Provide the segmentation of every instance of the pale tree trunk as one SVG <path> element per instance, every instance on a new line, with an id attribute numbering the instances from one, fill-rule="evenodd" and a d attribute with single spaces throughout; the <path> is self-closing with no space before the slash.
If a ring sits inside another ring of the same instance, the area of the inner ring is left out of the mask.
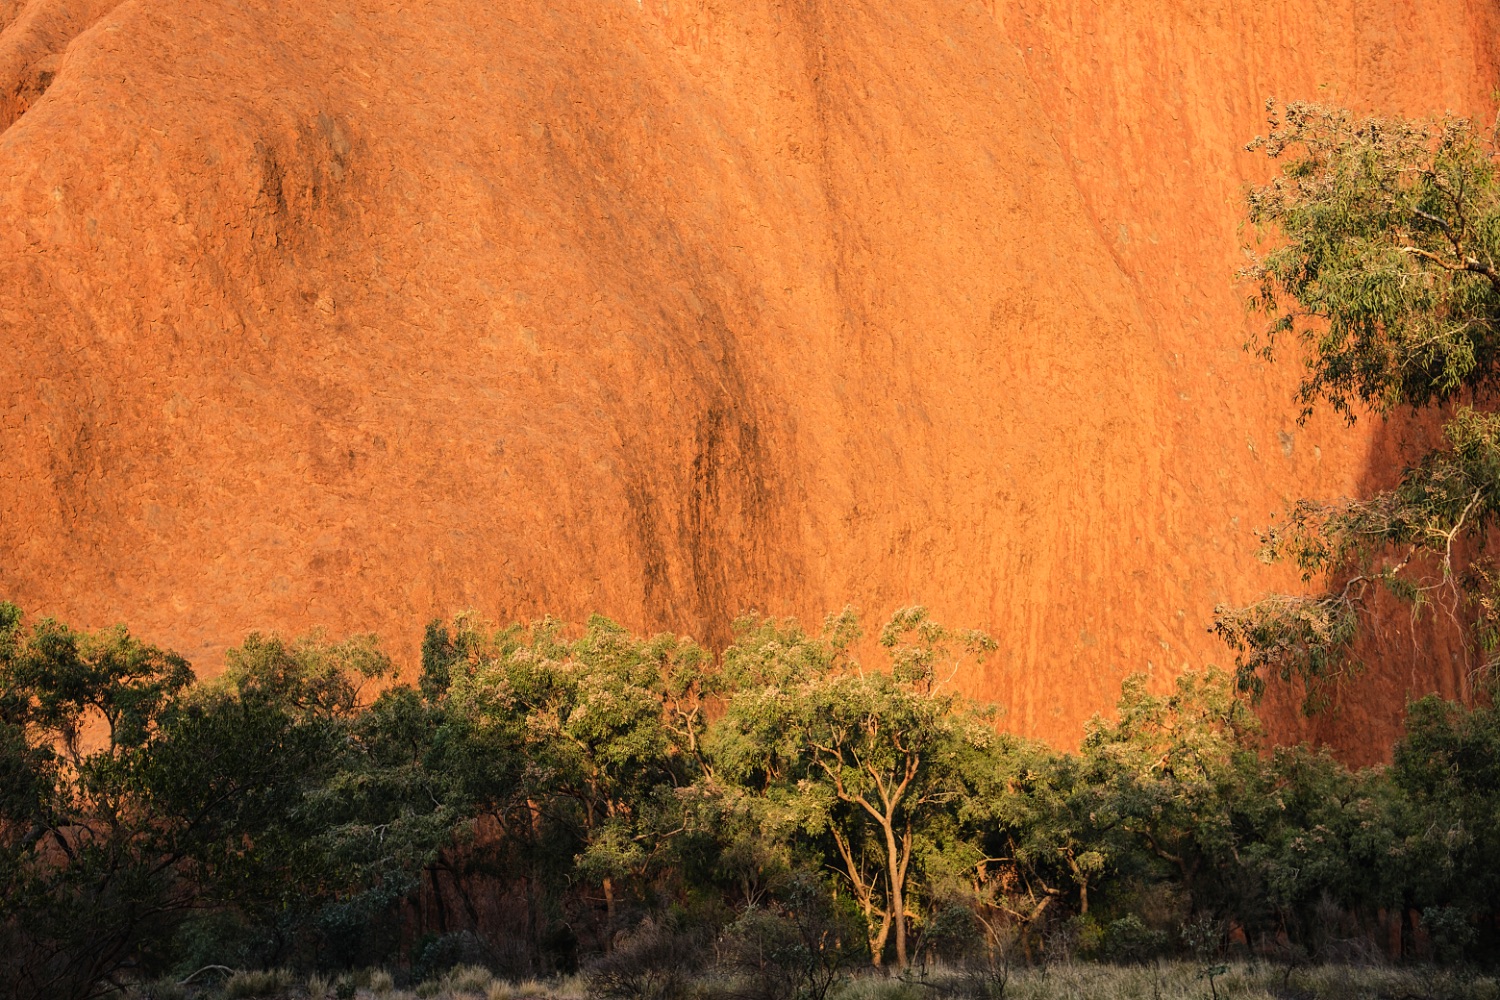
<path id="1" fill-rule="evenodd" d="M 880 946 L 882 950 L 888 926 L 894 924 L 898 967 L 905 971 L 909 964 L 907 949 L 904 904 L 904 886 L 911 849 L 911 820 L 907 819 L 901 843 L 898 847 L 894 825 L 895 817 L 920 767 L 920 756 L 908 754 L 905 765 L 905 776 L 898 781 L 888 780 L 867 763 L 862 767 L 873 778 L 883 809 L 878 808 L 864 795 L 851 794 L 847 789 L 838 770 L 825 760 L 818 763 L 832 780 L 838 799 L 858 806 L 879 825 L 885 837 L 888 886 L 888 907 L 880 937 Z M 849 852 L 835 834 L 851 872 L 855 869 Z M 879 951 L 872 957 L 876 966 L 880 965 Z"/>
<path id="2" fill-rule="evenodd" d="M 531 965 L 540 972 L 543 966 L 541 939 L 539 888 L 541 884 L 540 866 L 535 852 L 531 852 L 531 858 L 525 880 L 527 905 L 527 933 Z M 541 822 L 540 807 L 536 800 L 528 798 L 526 814 L 530 843 L 534 845 L 539 843 L 541 838 Z"/>
<path id="3" fill-rule="evenodd" d="M 1043 915 L 1055 898 L 1060 897 L 1060 891 L 1043 886 L 1044 893 L 1029 914 L 1025 914 L 1008 906 L 1002 905 L 1002 909 L 1011 914 L 1021 924 L 1021 934 L 1020 941 L 1026 962 L 1031 965 L 1033 958 L 1033 926 Z"/>
<path id="4" fill-rule="evenodd" d="M 855 863 L 850 847 L 835 828 L 832 832 L 835 844 L 844 860 L 853 892 L 860 905 L 866 923 L 867 939 L 871 952 L 873 967 L 880 968 L 883 963 L 883 952 L 891 927 L 891 915 L 889 909 L 878 911 L 881 918 L 879 929 L 875 929 L 873 917 L 877 911 L 875 904 L 875 885 L 864 879 L 862 871 Z"/>
<path id="5" fill-rule="evenodd" d="M 1088 891 L 1089 887 L 1089 877 L 1080 866 L 1070 850 L 1065 856 L 1070 870 L 1079 888 L 1080 903 L 1079 916 L 1087 916 L 1089 907 Z"/>
<path id="6" fill-rule="evenodd" d="M 882 920 L 879 931 L 871 937 L 870 944 L 872 955 L 872 967 L 879 968 L 883 967 L 883 953 L 885 945 L 889 937 L 891 926 L 891 916 L 889 912 L 881 911 Z"/>
<path id="7" fill-rule="evenodd" d="M 908 967 L 908 962 L 904 905 L 904 867 L 895 836 L 893 822 L 888 818 L 882 822 L 886 843 L 890 890 L 890 907 L 893 917 L 895 936 L 897 968 L 904 970 Z"/>

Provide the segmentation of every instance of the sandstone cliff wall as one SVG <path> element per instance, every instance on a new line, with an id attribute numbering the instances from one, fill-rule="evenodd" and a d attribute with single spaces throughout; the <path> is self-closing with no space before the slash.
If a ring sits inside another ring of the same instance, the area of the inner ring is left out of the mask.
<path id="1" fill-rule="evenodd" d="M 376 630 L 409 657 L 425 619 L 470 606 L 493 616 L 606 612 L 637 628 L 673 628 L 720 640 L 733 613 L 747 607 L 814 618 L 851 600 L 876 617 L 912 600 L 999 636 L 1003 652 L 963 683 L 1005 706 L 1010 726 L 1063 741 L 1115 697 L 1123 674 L 1228 660 L 1204 629 L 1215 601 L 1244 601 L 1277 580 L 1250 560 L 1254 532 L 1288 495 L 1356 490 L 1404 444 L 1399 428 L 1294 422 L 1293 365 L 1270 369 L 1239 350 L 1248 330 L 1235 285 L 1243 187 L 1267 168 L 1243 151 L 1267 97 L 1315 97 L 1392 113 L 1483 112 L 1495 84 L 1500 4 L 1462 0 L 1187 1 L 727 0 L 0 0 L 0 594 L 87 625 L 121 621 L 211 668 L 251 628 Z M 1399 635 L 1363 693 L 1321 732 L 1356 750 L 1379 745 L 1408 690 L 1458 690 L 1462 664 Z"/>

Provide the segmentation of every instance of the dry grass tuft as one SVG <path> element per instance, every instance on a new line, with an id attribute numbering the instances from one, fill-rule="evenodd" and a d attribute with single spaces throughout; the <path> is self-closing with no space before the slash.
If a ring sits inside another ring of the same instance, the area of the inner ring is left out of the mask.
<path id="1" fill-rule="evenodd" d="M 228 1000 L 247 1000 L 251 998 L 270 997 L 287 991 L 294 983 L 294 978 L 288 970 L 279 969 L 271 970 L 244 970 L 236 972 L 226 980 L 223 989 L 223 996 Z"/>
<path id="2" fill-rule="evenodd" d="M 1133 966 L 1114 966 L 1087 962 L 1055 964 L 1045 968 L 1016 968 L 977 976 L 974 969 L 936 969 L 902 978 L 871 973 L 854 974 L 829 1000 L 1001 1000 L 1214 1000 L 1281 1000 L 1287 996 L 1313 1000 L 1500 1000 L 1500 979 L 1425 967 L 1401 968 L 1378 965 L 1331 965 L 1293 969 L 1265 962 L 1236 962 L 1219 967 L 1179 961 Z M 573 1000 L 587 1000 L 584 977 L 574 976 L 547 982 L 533 979 L 518 983 L 500 981 L 482 967 L 466 966 L 421 984 L 415 993 L 396 990 L 391 973 L 378 969 L 361 976 L 360 1000 Z M 256 1000 L 271 997 L 301 997 L 285 970 L 239 972 L 226 981 L 221 993 L 198 994 L 211 1000 Z M 151 983 L 132 988 L 129 1000 L 185 1000 L 173 984 Z M 332 981 L 316 975 L 305 982 L 308 1000 L 330 1000 L 334 994 Z M 722 995 L 708 978 L 691 983 L 691 995 L 705 999 Z M 1206 972 L 1214 968 L 1212 983 Z"/>
<path id="3" fill-rule="evenodd" d="M 1308 1000 L 1398 1000 L 1416 996 L 1431 1000 L 1500 1000 L 1500 980 L 1425 968 L 1397 968 L 1386 966 L 1326 966 L 1295 969 L 1266 963 L 1246 962 L 1207 966 L 1191 962 L 1167 962 L 1140 966 L 1115 966 L 1091 963 L 1056 964 L 1046 968 L 1020 968 L 986 977 L 975 977 L 971 971 L 939 969 L 905 980 L 874 975 L 857 975 L 845 984 L 832 1000 L 913 1000 L 941 996 L 964 1000 L 1153 1000 L 1276 1000 L 1289 996 Z"/>
<path id="4" fill-rule="evenodd" d="M 142 984 L 128 992 L 132 1000 L 188 1000 L 188 988 L 174 979 L 168 978 Z"/>
<path id="5" fill-rule="evenodd" d="M 444 992 L 459 995 L 468 995 L 472 994 L 487 995 L 495 982 L 493 975 L 488 969 L 478 966 L 457 966 L 442 977 L 441 982 Z"/>

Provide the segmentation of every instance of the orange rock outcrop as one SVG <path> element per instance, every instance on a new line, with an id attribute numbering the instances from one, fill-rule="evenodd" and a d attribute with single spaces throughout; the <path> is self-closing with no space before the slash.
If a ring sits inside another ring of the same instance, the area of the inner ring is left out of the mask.
<path id="1" fill-rule="evenodd" d="M 1269 167 L 1240 148 L 1261 126 L 1265 98 L 1313 98 L 1392 113 L 1492 113 L 1500 6 L 1491 0 L 991 0 L 0 0 L 0 594 L 89 626 L 121 620 L 209 668 L 250 629 L 376 630 L 408 658 L 427 618 L 471 606 L 491 616 L 608 613 L 637 628 L 670 628 L 722 640 L 732 614 L 747 607 L 814 617 L 852 600 L 874 616 L 919 600 L 948 622 L 991 628 L 1002 650 L 964 684 L 1003 705 L 1014 728 L 1068 742 L 1086 716 L 1111 705 L 1123 674 L 1229 660 L 1205 629 L 1216 601 L 1244 602 L 1278 579 L 1253 562 L 1254 534 L 1288 496 L 1358 490 L 1403 447 L 1392 425 L 1294 421 L 1295 361 L 1270 368 L 1240 350 L 1249 329 L 1238 288 L 1243 190 Z M 1357 755 L 1386 739 L 1408 691 L 1459 689 L 1462 664 L 1420 643 L 1398 641 L 1326 728 Z"/>

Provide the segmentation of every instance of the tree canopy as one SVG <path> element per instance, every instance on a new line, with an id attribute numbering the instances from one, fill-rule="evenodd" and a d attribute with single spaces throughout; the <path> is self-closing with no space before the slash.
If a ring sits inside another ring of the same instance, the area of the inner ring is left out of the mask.
<path id="1" fill-rule="evenodd" d="M 996 730 L 990 710 L 956 694 L 950 681 L 993 647 L 987 635 L 943 628 L 919 608 L 901 610 L 877 633 L 876 661 L 860 662 L 859 617 L 845 610 L 811 632 L 794 621 L 747 616 L 720 657 L 677 635 L 637 636 L 601 617 L 575 628 L 549 619 L 494 627 L 469 614 L 427 626 L 420 678 L 404 685 L 373 640 L 253 636 L 231 654 L 222 677 L 198 683 L 180 658 L 114 629 L 89 634 L 0 605 L 0 983 L 15 1000 L 98 997 L 122 981 L 219 965 L 340 969 L 385 962 L 413 979 L 470 961 L 516 977 L 586 967 L 601 996 L 629 995 L 712 962 L 765 997 L 823 997 L 853 963 L 891 964 L 901 974 L 928 961 L 1041 961 L 1068 953 L 1132 962 L 1175 951 L 1223 955 L 1238 935 L 1293 956 L 1323 955 L 1343 935 L 1397 932 L 1405 948 L 1440 947 L 1451 957 L 1494 955 L 1500 845 L 1486 824 L 1500 803 L 1495 712 L 1428 700 L 1415 704 L 1390 768 L 1355 772 L 1315 749 L 1266 750 L 1232 676 L 1189 672 L 1166 692 L 1131 677 L 1112 718 L 1091 721 L 1076 752 L 1064 753 Z"/>
<path id="2" fill-rule="evenodd" d="M 1441 606 L 1464 623 L 1476 678 L 1492 677 L 1500 648 L 1500 576 L 1486 542 L 1500 512 L 1500 418 L 1493 411 L 1500 355 L 1500 183 L 1496 170 L 1495 134 L 1458 117 L 1425 122 L 1366 118 L 1308 103 L 1272 110 L 1269 133 L 1250 144 L 1281 164 L 1277 178 L 1250 193 L 1249 217 L 1270 243 L 1244 274 L 1254 287 L 1251 306 L 1271 321 L 1257 348 L 1270 359 L 1291 339 L 1301 351 L 1305 365 L 1299 392 L 1304 417 L 1323 404 L 1347 417 L 1429 414 L 1442 425 L 1443 443 L 1391 474 L 1396 484 L 1363 497 L 1293 502 L 1283 520 L 1263 533 L 1263 557 L 1291 562 L 1319 592 L 1268 597 L 1246 608 L 1218 608 L 1215 628 L 1237 652 L 1240 685 L 1258 695 L 1269 677 L 1304 683 L 1312 710 L 1327 696 L 1325 682 L 1352 666 L 1358 638 L 1380 591 L 1413 603 L 1418 611 Z"/>

